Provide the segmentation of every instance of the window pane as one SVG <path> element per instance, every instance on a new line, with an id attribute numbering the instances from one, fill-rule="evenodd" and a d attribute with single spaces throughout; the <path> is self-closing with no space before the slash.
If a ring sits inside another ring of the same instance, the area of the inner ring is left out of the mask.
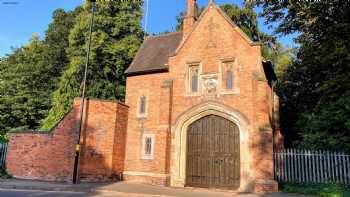
<path id="1" fill-rule="evenodd" d="M 146 138 L 145 141 L 145 155 L 151 155 L 152 153 L 152 138 Z"/>
<path id="2" fill-rule="evenodd" d="M 198 90 L 198 68 L 193 68 L 191 74 L 191 91 L 193 92 L 197 92 Z"/>
<path id="3" fill-rule="evenodd" d="M 139 110 L 140 114 L 144 114 L 146 110 L 146 97 L 144 96 L 142 96 L 140 100 L 140 112 Z"/>
<path id="4" fill-rule="evenodd" d="M 232 89 L 233 87 L 233 74 L 231 70 L 232 69 L 228 69 L 226 72 L 226 89 Z"/>

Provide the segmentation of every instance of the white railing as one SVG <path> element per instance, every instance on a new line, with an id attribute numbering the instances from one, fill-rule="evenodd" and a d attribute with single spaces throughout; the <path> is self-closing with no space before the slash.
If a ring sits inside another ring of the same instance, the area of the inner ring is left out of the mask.
<path id="1" fill-rule="evenodd" d="M 331 183 L 350 184 L 350 155 L 344 153 L 324 151 L 313 151 L 297 149 L 286 149 L 278 152 L 274 153 L 275 171 L 275 178 L 278 182 L 303 183 Z"/>
<path id="2" fill-rule="evenodd" d="M 5 165 L 6 157 L 7 148 L 7 144 L 3 143 L 0 143 L 0 168 L 4 166 Z"/>

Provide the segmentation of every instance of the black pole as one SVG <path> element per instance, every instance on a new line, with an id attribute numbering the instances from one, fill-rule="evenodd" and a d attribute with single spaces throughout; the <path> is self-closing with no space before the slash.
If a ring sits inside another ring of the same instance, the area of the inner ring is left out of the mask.
<path id="1" fill-rule="evenodd" d="M 93 20 L 95 9 L 95 4 L 96 0 L 89 0 L 92 4 L 92 10 L 90 16 L 89 31 L 89 35 L 88 48 L 86 53 L 85 64 L 84 74 L 83 81 L 82 86 L 83 84 L 82 91 L 81 101 L 80 110 L 80 114 L 79 129 L 78 138 L 75 149 L 74 169 L 73 170 L 73 183 L 76 184 L 79 182 L 79 174 L 78 172 L 81 146 L 80 142 L 82 130 L 82 126 L 84 110 L 85 100 L 86 81 L 87 75 L 87 71 L 89 62 L 91 45 L 92 30 L 93 24 Z"/>

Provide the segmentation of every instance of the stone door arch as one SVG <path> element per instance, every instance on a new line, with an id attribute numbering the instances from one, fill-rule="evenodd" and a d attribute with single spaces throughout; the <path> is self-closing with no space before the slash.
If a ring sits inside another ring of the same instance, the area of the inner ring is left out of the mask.
<path id="1" fill-rule="evenodd" d="M 188 126 L 192 123 L 208 115 L 215 115 L 226 119 L 237 125 L 239 132 L 239 141 L 240 151 L 239 155 L 240 159 L 240 182 L 237 191 L 251 191 L 252 187 L 253 174 L 250 171 L 250 160 L 249 141 L 248 143 L 250 127 L 248 120 L 242 113 L 223 104 L 212 101 L 213 102 L 207 102 L 193 107 L 182 114 L 178 117 L 171 131 L 173 136 L 171 149 L 172 157 L 171 155 L 170 186 L 183 187 L 186 185 L 186 159 L 187 134 Z"/>

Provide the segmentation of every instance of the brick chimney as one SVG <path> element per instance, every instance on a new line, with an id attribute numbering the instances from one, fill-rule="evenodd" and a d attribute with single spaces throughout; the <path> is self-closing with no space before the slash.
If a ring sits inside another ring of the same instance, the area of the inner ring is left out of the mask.
<path id="1" fill-rule="evenodd" d="M 191 32 L 192 28 L 194 25 L 196 20 L 197 14 L 197 4 L 196 0 L 186 0 L 186 14 L 183 23 L 183 37 L 185 38 Z"/>

